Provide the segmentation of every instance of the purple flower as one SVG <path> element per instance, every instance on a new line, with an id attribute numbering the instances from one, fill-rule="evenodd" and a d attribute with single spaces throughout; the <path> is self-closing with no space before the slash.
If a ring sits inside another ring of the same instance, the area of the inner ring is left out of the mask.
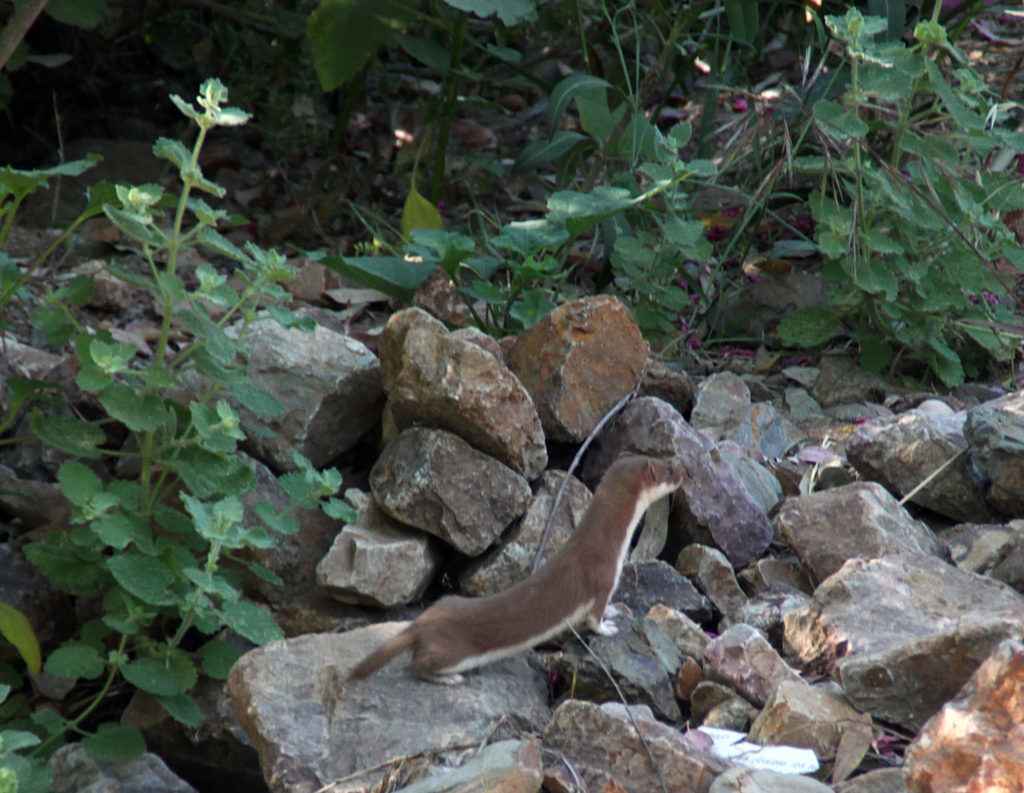
<path id="1" fill-rule="evenodd" d="M 733 112 L 745 112 L 749 109 L 747 100 L 743 97 L 737 97 L 733 99 L 732 107 Z"/>

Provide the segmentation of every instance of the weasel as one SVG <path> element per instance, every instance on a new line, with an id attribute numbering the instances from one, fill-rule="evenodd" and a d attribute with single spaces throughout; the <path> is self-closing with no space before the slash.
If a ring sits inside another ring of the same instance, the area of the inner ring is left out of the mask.
<path id="1" fill-rule="evenodd" d="M 601 480 L 582 519 L 562 548 L 530 577 L 495 595 L 472 598 L 451 595 L 441 599 L 416 618 L 407 628 L 367 656 L 349 672 L 349 679 L 364 679 L 406 650 L 412 650 L 412 667 L 419 676 L 433 682 L 453 684 L 462 680 L 461 672 L 512 655 L 546 641 L 565 629 L 565 623 L 575 625 L 585 621 L 589 628 L 602 635 L 614 635 L 617 630 L 611 620 L 618 611 L 608 603 L 618 583 L 634 530 L 648 505 L 677 489 L 683 478 L 683 469 L 666 461 L 630 453 L 620 455 Z"/>

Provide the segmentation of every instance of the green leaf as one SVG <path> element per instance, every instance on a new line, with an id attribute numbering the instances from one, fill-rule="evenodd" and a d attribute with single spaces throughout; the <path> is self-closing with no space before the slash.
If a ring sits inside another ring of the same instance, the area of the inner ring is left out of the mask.
<path id="1" fill-rule="evenodd" d="M 283 638 L 283 633 L 271 616 L 247 601 L 232 601 L 224 604 L 221 609 L 222 616 L 229 627 L 241 636 L 258 645 Z"/>
<path id="2" fill-rule="evenodd" d="M 56 587 L 72 595 L 87 597 L 97 594 L 99 584 L 103 581 L 102 568 L 98 563 L 100 556 L 96 549 L 73 548 L 38 542 L 26 545 L 24 550 L 28 560 L 47 576 Z M 109 584 L 109 578 L 104 582 Z"/>
<path id="3" fill-rule="evenodd" d="M 21 730 L 3 729 L 0 733 L 0 750 L 6 754 L 5 761 L 10 758 L 10 754 L 23 749 L 39 745 L 41 739 L 34 733 L 29 731 Z"/>
<path id="4" fill-rule="evenodd" d="M 799 347 L 814 347 L 824 344 L 836 335 L 840 329 L 834 313 L 825 307 L 808 306 L 800 309 L 781 321 L 778 328 L 779 338 L 783 345 Z"/>
<path id="5" fill-rule="evenodd" d="M 321 506 L 322 511 L 330 518 L 343 521 L 348 524 L 355 524 L 358 519 L 358 513 L 353 507 L 341 499 L 336 498 L 332 498 L 324 502 Z"/>
<path id="6" fill-rule="evenodd" d="M 152 550 L 152 543 L 146 521 L 137 514 L 128 514 L 122 511 L 117 511 L 92 521 L 89 526 L 97 538 L 106 545 L 119 550 L 126 548 L 129 544 L 133 543 L 141 550 L 145 552 Z"/>
<path id="7" fill-rule="evenodd" d="M 268 502 L 262 501 L 252 507 L 252 510 L 261 521 L 271 530 L 281 534 L 288 535 L 293 534 L 298 531 L 299 525 L 296 519 L 289 515 L 282 515 L 277 508 Z"/>
<path id="8" fill-rule="evenodd" d="M 45 669 L 47 673 L 59 677 L 71 679 L 75 678 L 94 679 L 100 677 L 105 669 L 105 663 L 99 652 L 95 647 L 80 643 L 71 642 L 63 645 L 52 652 L 46 660 Z"/>
<path id="9" fill-rule="evenodd" d="M 158 157 L 168 160 L 176 166 L 180 171 L 187 167 L 191 160 L 191 154 L 181 141 L 174 139 L 163 137 L 158 138 L 153 147 L 153 154 Z"/>
<path id="10" fill-rule="evenodd" d="M 543 250 L 555 249 L 569 241 L 569 234 L 563 224 L 555 223 L 546 218 L 515 222 L 505 225 L 499 234 L 491 239 L 491 244 L 496 248 L 521 254 L 524 258 L 533 256 Z"/>
<path id="11" fill-rule="evenodd" d="M 535 141 L 523 148 L 510 170 L 513 175 L 527 173 L 559 159 L 575 148 L 580 143 L 587 140 L 586 136 L 578 132 L 567 130 L 559 130 L 548 140 Z"/>
<path id="12" fill-rule="evenodd" d="M 220 495 L 244 493 L 253 487 L 253 474 L 248 468 L 234 460 L 198 447 L 193 446 L 185 449 L 173 462 L 167 462 L 185 483 L 189 491 L 199 498 L 208 498 Z"/>
<path id="13" fill-rule="evenodd" d="M 126 680 L 139 689 L 160 696 L 172 696 L 183 693 L 193 686 L 199 677 L 192 661 L 183 653 L 176 651 L 166 663 L 156 658 L 146 657 L 129 662 L 121 670 Z"/>
<path id="14" fill-rule="evenodd" d="M 266 390 L 250 383 L 237 383 L 231 385 L 231 392 L 241 405 L 257 416 L 268 418 L 279 416 L 284 412 L 284 406 L 279 400 Z"/>
<path id="15" fill-rule="evenodd" d="M 110 416 L 123 423 L 130 430 L 138 432 L 156 431 L 168 420 L 163 400 L 155 394 L 140 395 L 127 386 L 113 382 L 99 393 L 99 400 Z"/>
<path id="16" fill-rule="evenodd" d="M 20 611 L 0 601 L 0 632 L 17 650 L 28 667 L 34 674 L 38 674 L 41 668 L 41 654 L 38 640 L 27 617 Z"/>
<path id="17" fill-rule="evenodd" d="M 83 746 L 93 758 L 101 761 L 115 763 L 124 762 L 140 756 L 146 752 L 145 742 L 140 732 L 135 727 L 110 724 L 105 724 L 100 727 L 95 735 L 85 737 L 81 742 Z"/>
<path id="18" fill-rule="evenodd" d="M 559 126 L 565 118 L 570 104 L 581 92 L 596 89 L 605 89 L 614 87 L 607 81 L 595 75 L 587 74 L 575 74 L 562 79 L 552 90 L 549 98 L 548 119 L 548 136 L 553 139 L 556 135 Z"/>
<path id="19" fill-rule="evenodd" d="M 82 507 L 88 503 L 91 497 L 102 490 L 102 483 L 98 476 L 90 469 L 77 461 L 70 460 L 62 463 L 57 473 L 57 479 L 63 493 L 74 506 Z"/>
<path id="20" fill-rule="evenodd" d="M 626 112 L 626 106 L 624 102 L 619 104 L 614 111 L 610 109 L 607 94 L 607 89 L 602 86 L 579 91 L 576 96 L 576 103 L 581 127 L 602 145 L 606 144 L 615 128 Z"/>
<path id="21" fill-rule="evenodd" d="M 451 56 L 449 51 L 433 40 L 414 36 L 401 35 L 396 38 L 401 48 L 413 58 L 447 76 L 451 64 Z"/>
<path id="22" fill-rule="evenodd" d="M 43 443 L 68 454 L 89 459 L 99 458 L 102 454 L 97 447 L 106 440 L 104 433 L 97 425 L 71 417 L 61 416 L 45 416 L 37 407 L 30 415 L 30 425 L 37 438 Z"/>
<path id="23" fill-rule="evenodd" d="M 893 352 L 891 346 L 883 340 L 873 337 L 869 337 L 860 340 L 860 355 L 859 360 L 861 368 L 869 372 L 879 372 L 892 362 Z"/>
<path id="24" fill-rule="evenodd" d="M 563 223 L 569 232 L 570 236 L 574 238 L 598 225 L 610 217 L 634 205 L 635 201 L 627 189 L 600 185 L 590 193 L 584 193 L 573 191 L 560 191 L 552 194 L 548 199 L 549 219 L 552 223 Z"/>
<path id="25" fill-rule="evenodd" d="M 170 569 L 161 560 L 133 551 L 129 551 L 107 559 L 106 565 L 118 583 L 128 592 L 144 602 L 155 606 L 172 605 L 177 602 L 177 598 L 170 588 L 175 578 Z"/>
<path id="26" fill-rule="evenodd" d="M 868 133 L 869 127 L 859 116 L 856 111 L 830 100 L 820 100 L 813 105 L 813 112 L 816 119 L 831 135 L 840 140 L 851 138 L 862 138 Z"/>
<path id="27" fill-rule="evenodd" d="M 329 92 L 345 84 L 362 69 L 382 45 L 393 40 L 396 34 L 402 33 L 415 18 L 414 7 L 405 0 L 393 0 L 383 3 L 378 0 L 322 0 L 309 16 L 307 27 L 307 35 L 311 41 L 314 66 L 323 92 Z"/>
<path id="28" fill-rule="evenodd" d="M 185 693 L 168 696 L 160 696 L 159 700 L 164 708 L 177 721 L 191 728 L 198 727 L 202 722 L 202 713 L 198 704 L 192 697 Z"/>
<path id="29" fill-rule="evenodd" d="M 205 314 L 205 310 L 199 309 L 195 310 L 183 310 L 179 314 L 187 328 L 194 334 L 196 338 L 204 342 L 209 353 L 218 361 L 222 363 L 227 363 L 233 360 L 235 353 L 235 348 L 233 343 L 220 327 Z"/>
<path id="30" fill-rule="evenodd" d="M 445 0 L 446 4 L 460 10 L 472 13 L 483 18 L 496 14 L 504 25 L 511 26 L 535 17 L 535 2 L 531 0 Z"/>
<path id="31" fill-rule="evenodd" d="M 62 23 L 90 30 L 96 28 L 102 21 L 106 13 L 106 0 L 52 0 L 44 7 L 47 15 Z"/>
<path id="32" fill-rule="evenodd" d="M 325 257 L 322 261 L 323 265 L 361 284 L 378 290 L 404 303 L 411 303 L 417 289 L 437 268 L 430 262 L 411 262 L 399 257 Z"/>
<path id="33" fill-rule="evenodd" d="M 106 203 L 103 207 L 103 212 L 112 223 L 127 236 L 151 248 L 159 248 L 166 244 L 166 238 L 151 226 L 152 220 L 136 214 Z"/>
<path id="34" fill-rule="evenodd" d="M 948 387 L 953 388 L 963 384 L 965 378 L 965 374 L 962 363 L 958 355 L 941 339 L 933 337 L 928 340 L 928 345 L 922 352 L 922 356 L 942 382 Z"/>
<path id="35" fill-rule="evenodd" d="M 241 649 L 220 640 L 211 640 L 201 648 L 202 664 L 203 671 L 212 678 L 218 680 L 227 680 L 231 668 L 234 664 L 245 652 Z"/>
<path id="36" fill-rule="evenodd" d="M 419 229 L 440 230 L 443 226 L 441 215 L 436 206 L 418 192 L 416 185 L 412 184 L 403 206 L 401 218 L 401 234 L 406 241 L 410 240 L 413 231 Z"/>

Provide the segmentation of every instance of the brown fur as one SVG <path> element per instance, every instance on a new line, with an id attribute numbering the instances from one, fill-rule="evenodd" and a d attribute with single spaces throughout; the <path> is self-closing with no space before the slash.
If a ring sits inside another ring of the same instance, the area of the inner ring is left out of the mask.
<path id="1" fill-rule="evenodd" d="M 361 661 L 350 673 L 350 679 L 361 679 L 371 674 L 407 649 L 412 651 L 412 667 L 421 677 L 439 682 L 457 682 L 459 672 L 517 652 L 552 636 L 571 618 L 575 623 L 585 620 L 592 629 L 602 628 L 600 620 L 617 583 L 629 541 L 643 511 L 652 501 L 676 488 L 682 480 L 682 472 L 668 462 L 633 454 L 622 454 L 603 477 L 585 514 L 565 545 L 532 576 L 499 593 L 481 598 L 444 597 L 420 615 L 410 626 Z"/>

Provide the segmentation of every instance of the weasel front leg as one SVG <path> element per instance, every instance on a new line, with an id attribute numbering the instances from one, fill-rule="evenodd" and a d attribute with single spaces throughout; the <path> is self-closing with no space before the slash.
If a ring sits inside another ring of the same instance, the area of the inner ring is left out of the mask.
<path id="1" fill-rule="evenodd" d="M 597 634 L 605 636 L 612 636 L 618 633 L 618 629 L 613 622 L 614 618 L 622 614 L 622 610 L 613 604 L 607 602 L 599 620 L 592 613 L 588 615 L 588 627 Z"/>

